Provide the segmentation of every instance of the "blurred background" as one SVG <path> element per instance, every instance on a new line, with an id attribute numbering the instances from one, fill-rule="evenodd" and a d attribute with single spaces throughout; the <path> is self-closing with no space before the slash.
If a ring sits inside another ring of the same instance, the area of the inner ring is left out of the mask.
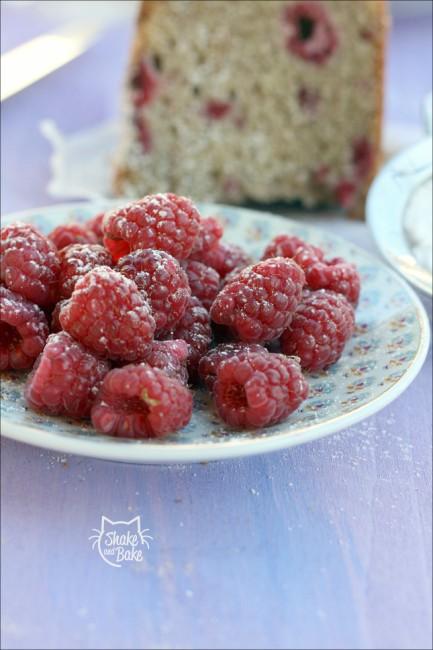
<path id="1" fill-rule="evenodd" d="M 2 157 L 2 196 L 2 212 L 8 212 L 51 203 L 63 198 L 78 198 L 80 182 L 69 177 L 70 191 L 67 196 L 62 179 L 52 180 L 52 163 L 60 176 L 66 163 L 59 151 L 68 156 L 78 152 L 83 160 L 83 175 L 97 186 L 102 172 L 92 157 L 96 147 L 109 149 L 115 140 L 115 120 L 119 112 L 121 88 L 134 25 L 134 17 L 138 3 L 133 1 L 68 1 L 64 2 L 28 1 L 2 1 L 1 42 L 2 54 L 45 32 L 58 30 L 69 25 L 90 29 L 89 46 L 83 54 L 55 72 L 3 102 Z M 432 2 L 428 0 L 395 0 L 390 3 L 392 19 L 387 58 L 385 107 L 385 132 L 386 148 L 392 151 L 417 140 L 422 135 L 421 104 L 426 94 L 432 89 L 432 60 L 424 53 L 431 52 L 432 30 Z M 89 196 L 88 187 L 82 190 L 82 196 Z M 64 144 L 71 144 L 65 154 Z M 86 137 L 90 128 L 91 138 Z M 26 183 L 22 183 L 23 171 Z"/>

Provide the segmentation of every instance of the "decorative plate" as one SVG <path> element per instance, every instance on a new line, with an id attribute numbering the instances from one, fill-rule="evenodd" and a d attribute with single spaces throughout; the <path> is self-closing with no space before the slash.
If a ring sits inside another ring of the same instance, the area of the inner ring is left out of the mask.
<path id="1" fill-rule="evenodd" d="M 357 264 L 362 277 L 362 292 L 357 314 L 357 328 L 340 361 L 327 371 L 309 375 L 310 396 L 288 420 L 263 430 L 237 431 L 226 427 L 214 413 L 209 396 L 200 390 L 196 390 L 194 415 L 189 425 L 178 433 L 164 439 L 144 441 L 115 439 L 97 434 L 89 424 L 38 414 L 25 408 L 23 397 L 24 376 L 17 373 L 4 373 L 1 384 L 3 434 L 19 441 L 63 452 L 119 461 L 141 463 L 165 463 L 205 461 L 263 453 L 307 442 L 346 428 L 378 411 L 400 395 L 414 379 L 423 364 L 429 345 L 429 325 L 425 311 L 416 295 L 398 275 L 358 247 L 318 229 L 266 213 L 231 207 L 207 204 L 199 206 L 203 214 L 216 214 L 225 224 L 225 238 L 229 241 L 242 243 L 254 257 L 259 258 L 266 242 L 278 233 L 292 233 L 324 248 L 332 256 L 345 256 Z M 33 223 L 46 233 L 59 223 L 71 220 L 84 220 L 116 203 L 94 202 L 54 206 L 8 216 L 3 221 L 24 220 Z"/>
<path id="2" fill-rule="evenodd" d="M 367 220 L 378 247 L 389 263 L 417 288 L 432 296 L 431 245 L 431 225 L 432 221 L 431 206 L 432 161 L 432 138 L 429 137 L 401 153 L 387 163 L 382 169 L 371 186 L 368 196 L 366 208 Z M 420 215 L 419 207 L 415 210 L 414 204 L 420 197 L 421 192 L 426 195 L 422 205 L 423 211 Z M 409 226 L 416 230 L 409 231 Z"/>

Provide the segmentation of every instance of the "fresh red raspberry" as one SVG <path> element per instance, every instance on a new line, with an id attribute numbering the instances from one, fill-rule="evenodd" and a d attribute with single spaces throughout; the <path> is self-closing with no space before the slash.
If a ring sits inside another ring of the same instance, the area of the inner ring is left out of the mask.
<path id="1" fill-rule="evenodd" d="M 112 259 L 110 253 L 104 248 L 97 244 L 72 244 L 62 249 L 59 254 L 61 265 L 59 279 L 59 298 L 69 298 L 72 294 L 73 290 L 78 279 L 94 268 L 101 266 L 112 266 Z"/>
<path id="2" fill-rule="evenodd" d="M 222 362 L 232 357 L 241 353 L 257 353 L 268 354 L 267 349 L 258 344 L 252 344 L 240 342 L 231 342 L 229 343 L 223 343 L 218 345 L 205 354 L 200 360 L 198 367 L 198 374 L 200 378 L 205 384 L 209 391 L 212 391 L 214 383 L 216 379 L 217 369 Z"/>
<path id="3" fill-rule="evenodd" d="M 206 265 L 215 269 L 219 274 L 222 279 L 235 268 L 241 266 L 245 267 L 253 262 L 251 258 L 241 247 L 234 244 L 220 242 L 210 250 L 191 255 L 191 260 L 199 261 Z"/>
<path id="4" fill-rule="evenodd" d="M 213 321 L 231 328 L 240 340 L 248 342 L 263 343 L 278 338 L 288 326 L 292 316 L 300 300 L 305 280 L 304 272 L 293 260 L 279 257 L 265 260 L 243 270 L 237 279 L 223 288 L 213 303 L 210 314 Z"/>
<path id="5" fill-rule="evenodd" d="M 212 330 L 208 311 L 204 308 L 200 301 L 195 297 L 191 296 L 186 312 L 173 332 L 173 339 L 183 339 L 189 345 L 188 366 L 189 377 L 191 381 L 195 381 L 197 377 L 197 369 L 200 358 L 206 353 L 210 346 L 212 339 Z"/>
<path id="6" fill-rule="evenodd" d="M 179 259 L 186 259 L 190 254 L 199 231 L 200 216 L 196 208 L 189 199 L 170 193 L 164 194 L 149 195 L 120 209 L 107 213 L 103 221 L 104 237 L 104 243 L 116 259 L 134 250 L 149 248 L 163 250 Z"/>
<path id="7" fill-rule="evenodd" d="M 51 313 L 50 324 L 50 333 L 56 333 L 62 330 L 60 322 L 60 314 L 62 307 L 68 303 L 68 299 L 64 299 L 59 301 L 56 305 Z"/>
<path id="8" fill-rule="evenodd" d="M 140 290 L 145 292 L 150 303 L 156 326 L 156 336 L 161 337 L 171 331 L 181 319 L 185 312 L 191 292 L 186 274 L 176 259 L 165 251 L 146 249 L 135 251 L 121 258 L 118 263 L 117 270 L 125 276 L 134 281 Z"/>
<path id="9" fill-rule="evenodd" d="M 58 278 L 60 266 L 57 250 L 52 242 L 29 224 L 17 223 L 5 227 L 1 231 L 1 245 L 0 249 L 1 265 L 1 279 L 8 288 L 42 307 L 49 307 L 56 302 L 58 289 Z"/>
<path id="10" fill-rule="evenodd" d="M 323 64 L 334 52 L 339 44 L 336 31 L 330 20 L 325 7 L 321 4 L 310 0 L 291 4 L 286 7 L 284 13 L 284 19 L 288 29 L 288 34 L 286 42 L 286 46 L 289 51 L 306 61 L 316 64 Z"/>
<path id="11" fill-rule="evenodd" d="M 323 251 L 318 247 L 306 243 L 297 237 L 285 235 L 280 235 L 273 239 L 264 252 L 263 259 L 274 257 L 279 255 L 293 259 L 304 271 L 307 285 L 311 290 L 327 289 L 344 295 L 354 306 L 358 302 L 360 290 L 360 278 L 355 266 L 347 262 L 342 258 L 336 258 L 329 260 L 325 260 Z"/>
<path id="12" fill-rule="evenodd" d="M 344 295 L 351 304 L 355 306 L 357 305 L 359 298 L 361 286 L 360 276 L 355 266 L 341 258 L 335 258 L 325 262 L 318 262 L 305 269 L 306 279 L 308 287 L 313 290 L 326 289 Z"/>
<path id="13" fill-rule="evenodd" d="M 344 296 L 327 290 L 312 291 L 306 291 L 301 302 L 296 311 L 289 327 L 283 334 L 281 338 L 281 349 L 285 354 L 297 356 L 300 360 L 302 368 L 312 371 L 320 370 L 326 368 L 337 361 L 340 357 L 347 341 L 351 338 L 355 327 L 355 320 L 354 309 Z"/>
<path id="14" fill-rule="evenodd" d="M 104 212 L 100 212 L 90 219 L 85 222 L 85 226 L 95 234 L 99 243 L 102 243 L 103 235 L 102 225 L 105 214 Z"/>
<path id="15" fill-rule="evenodd" d="M 172 433 L 187 425 L 191 418 L 193 402 L 191 392 L 178 380 L 167 376 L 163 371 L 143 363 L 138 365 L 129 365 L 110 371 L 106 376 L 91 412 L 92 422 L 96 430 L 104 434 L 129 438 L 156 438 Z"/>
<path id="16" fill-rule="evenodd" d="M 97 267 L 78 280 L 71 297 L 61 310 L 59 319 L 62 327 L 78 341 L 100 356 L 123 361 L 139 361 L 145 357 L 152 342 L 155 324 L 148 301 L 134 282 L 108 267 Z"/>
<path id="17" fill-rule="evenodd" d="M 223 227 L 216 217 L 209 216 L 205 218 L 201 218 L 199 226 L 199 231 L 192 250 L 192 254 L 209 251 L 217 245 L 223 234 Z"/>
<path id="18" fill-rule="evenodd" d="M 178 378 L 185 386 L 188 382 L 188 376 L 187 363 L 189 351 L 189 347 L 185 340 L 178 340 L 156 341 L 152 343 L 150 350 L 146 356 L 145 362 L 152 367 L 162 369 L 169 377 Z"/>
<path id="19" fill-rule="evenodd" d="M 28 378 L 25 389 L 25 396 L 28 404 L 35 410 L 40 411 L 53 415 L 63 415 L 79 419 L 89 417 L 92 404 L 97 394 L 103 379 L 109 369 L 108 362 L 100 359 L 95 356 L 65 332 L 60 332 L 49 336 L 45 347 Z"/>
<path id="20" fill-rule="evenodd" d="M 47 320 L 43 311 L 36 305 L 1 285 L 0 287 L 0 370 L 11 369 L 23 369 L 32 367 L 35 359 L 43 349 L 49 333 Z"/>
<path id="21" fill-rule="evenodd" d="M 237 280 L 242 271 L 247 267 L 244 266 L 239 266 L 234 269 L 229 273 L 225 276 L 221 282 L 221 289 L 235 280 Z"/>
<path id="22" fill-rule="evenodd" d="M 282 421 L 296 409 L 308 396 L 308 385 L 302 374 L 299 364 L 295 359 L 272 353 L 265 354 L 260 353 L 240 353 L 231 357 L 219 364 L 213 390 L 217 410 L 222 419 L 231 426 L 244 428 L 268 426 Z"/>
<path id="23" fill-rule="evenodd" d="M 185 268 L 192 294 L 197 297 L 206 309 L 209 310 L 220 289 L 220 277 L 217 271 L 211 267 L 205 265 L 200 262 L 189 260 L 185 262 Z"/>
<path id="24" fill-rule="evenodd" d="M 77 223 L 69 223 L 67 224 L 59 225 L 47 236 L 55 245 L 59 251 L 67 246 L 74 244 L 96 244 L 98 240 L 96 234 L 85 225 Z"/>
<path id="25" fill-rule="evenodd" d="M 317 247 L 308 244 L 304 244 L 303 246 L 298 248 L 294 255 L 292 259 L 303 269 L 305 273 L 316 264 L 324 261 L 324 255 L 322 251 Z"/>
<path id="26" fill-rule="evenodd" d="M 266 248 L 261 259 L 266 259 L 276 257 L 294 258 L 298 251 L 304 249 L 305 247 L 314 252 L 316 258 L 323 259 L 324 255 L 323 251 L 318 247 L 309 245 L 305 241 L 294 235 L 281 234 L 273 238 Z"/>

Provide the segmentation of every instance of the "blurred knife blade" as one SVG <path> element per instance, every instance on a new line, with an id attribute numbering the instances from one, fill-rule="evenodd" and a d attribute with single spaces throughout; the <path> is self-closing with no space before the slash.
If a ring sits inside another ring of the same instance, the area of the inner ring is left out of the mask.
<path id="1" fill-rule="evenodd" d="M 7 52 L 1 56 L 1 101 L 5 100 L 76 58 L 89 48 L 93 43 L 97 41 L 102 32 L 101 26 L 94 24 L 84 24 L 71 25 L 54 32 L 47 33 L 37 37 Z"/>

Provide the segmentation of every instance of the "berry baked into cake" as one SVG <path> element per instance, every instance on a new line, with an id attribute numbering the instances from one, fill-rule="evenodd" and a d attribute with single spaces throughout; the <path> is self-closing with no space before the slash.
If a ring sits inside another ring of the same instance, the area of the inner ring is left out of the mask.
<path id="1" fill-rule="evenodd" d="M 384 42 L 387 22 L 385 3 L 381 0 L 193 0 L 149 0 L 141 4 L 128 73 L 124 110 L 122 140 L 116 163 L 115 188 L 117 193 L 135 197 L 146 193 L 169 191 L 202 199 L 237 203 L 247 200 L 266 202 L 277 200 L 300 201 L 307 206 L 323 204 L 340 205 L 356 216 L 362 216 L 365 195 L 380 158 Z"/>

